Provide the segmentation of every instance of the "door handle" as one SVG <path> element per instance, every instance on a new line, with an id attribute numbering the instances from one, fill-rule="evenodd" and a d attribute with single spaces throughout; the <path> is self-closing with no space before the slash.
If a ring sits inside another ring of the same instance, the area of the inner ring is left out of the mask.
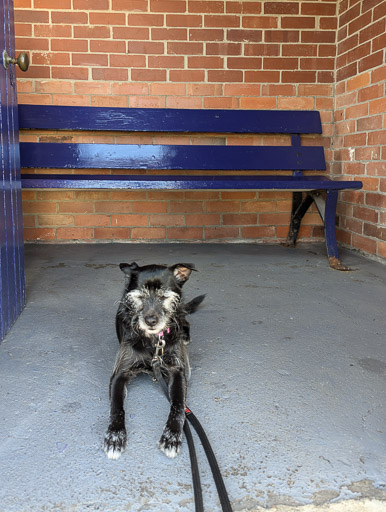
<path id="1" fill-rule="evenodd" d="M 29 66 L 29 58 L 27 53 L 25 52 L 20 53 L 18 57 L 17 58 L 13 58 L 8 55 L 6 51 L 7 50 L 4 50 L 2 56 L 3 67 L 7 70 L 10 64 L 14 64 L 18 65 L 20 69 L 24 72 L 28 70 Z"/>

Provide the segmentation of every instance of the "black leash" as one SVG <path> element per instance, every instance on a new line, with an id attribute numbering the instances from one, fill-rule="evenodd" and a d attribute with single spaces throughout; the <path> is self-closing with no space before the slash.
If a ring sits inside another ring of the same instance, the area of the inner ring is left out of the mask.
<path id="1" fill-rule="evenodd" d="M 186 406 L 185 413 L 187 418 L 195 430 L 202 444 L 210 466 L 217 490 L 223 512 L 232 512 L 231 506 L 224 482 L 214 453 L 211 446 L 208 438 L 200 422 L 190 409 Z M 184 431 L 187 441 L 190 455 L 196 512 L 204 512 L 201 485 L 196 453 L 192 434 L 188 423 L 185 420 L 184 427 Z M 160 367 L 162 359 L 156 354 L 152 361 L 152 367 L 155 379 L 159 382 L 164 393 L 170 401 L 168 387 L 162 375 Z"/>

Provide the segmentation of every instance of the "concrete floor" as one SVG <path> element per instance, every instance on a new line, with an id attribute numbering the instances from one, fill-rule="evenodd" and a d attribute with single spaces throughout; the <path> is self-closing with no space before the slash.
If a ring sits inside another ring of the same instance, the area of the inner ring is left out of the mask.
<path id="1" fill-rule="evenodd" d="M 171 461 L 156 448 L 169 406 L 157 384 L 144 375 L 131 384 L 126 402 L 128 449 L 118 461 L 107 460 L 101 446 L 108 419 L 108 384 L 117 348 L 113 319 L 124 280 L 118 262 L 159 263 L 194 262 L 199 270 L 185 287 L 187 299 L 204 292 L 208 297 L 199 311 L 191 317 L 192 339 L 190 346 L 192 369 L 188 404 L 203 423 L 219 461 L 235 511 L 280 510 L 344 510 L 349 511 L 386 510 L 386 345 L 385 340 L 386 266 L 344 250 L 342 260 L 356 270 L 346 273 L 329 269 L 323 245 L 300 245 L 295 251 L 280 246 L 183 244 L 179 245 L 105 244 L 97 245 L 26 245 L 27 307 L 0 347 L 0 512 L 49 512 L 194 511 L 187 444 L 177 458 Z M 202 450 L 198 448 L 206 512 L 220 511 L 212 478 Z"/>

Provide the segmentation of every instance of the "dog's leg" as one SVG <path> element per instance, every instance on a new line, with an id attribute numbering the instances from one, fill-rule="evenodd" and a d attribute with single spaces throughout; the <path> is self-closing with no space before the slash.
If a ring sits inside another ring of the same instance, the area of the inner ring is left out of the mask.
<path id="1" fill-rule="evenodd" d="M 169 382 L 170 412 L 161 437 L 158 446 L 168 457 L 173 458 L 177 455 L 180 450 L 182 442 L 182 434 L 185 418 L 186 381 L 185 376 L 182 369 L 178 368 L 174 368 L 170 369 Z"/>
<path id="2" fill-rule="evenodd" d="M 121 373 L 114 373 L 111 378 L 110 383 L 110 422 L 104 440 L 104 451 L 109 459 L 118 459 L 125 449 L 126 447 L 127 436 L 125 426 L 125 420 L 124 403 L 126 391 L 126 387 L 128 380 L 128 376 Z"/>

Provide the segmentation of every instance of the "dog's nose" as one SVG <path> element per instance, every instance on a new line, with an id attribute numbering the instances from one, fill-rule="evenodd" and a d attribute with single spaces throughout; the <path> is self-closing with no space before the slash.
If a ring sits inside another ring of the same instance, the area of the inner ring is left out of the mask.
<path id="1" fill-rule="evenodd" d="M 153 315 L 149 315 L 145 317 L 145 321 L 146 323 L 149 327 L 153 327 L 157 324 L 158 320 L 157 316 Z"/>

